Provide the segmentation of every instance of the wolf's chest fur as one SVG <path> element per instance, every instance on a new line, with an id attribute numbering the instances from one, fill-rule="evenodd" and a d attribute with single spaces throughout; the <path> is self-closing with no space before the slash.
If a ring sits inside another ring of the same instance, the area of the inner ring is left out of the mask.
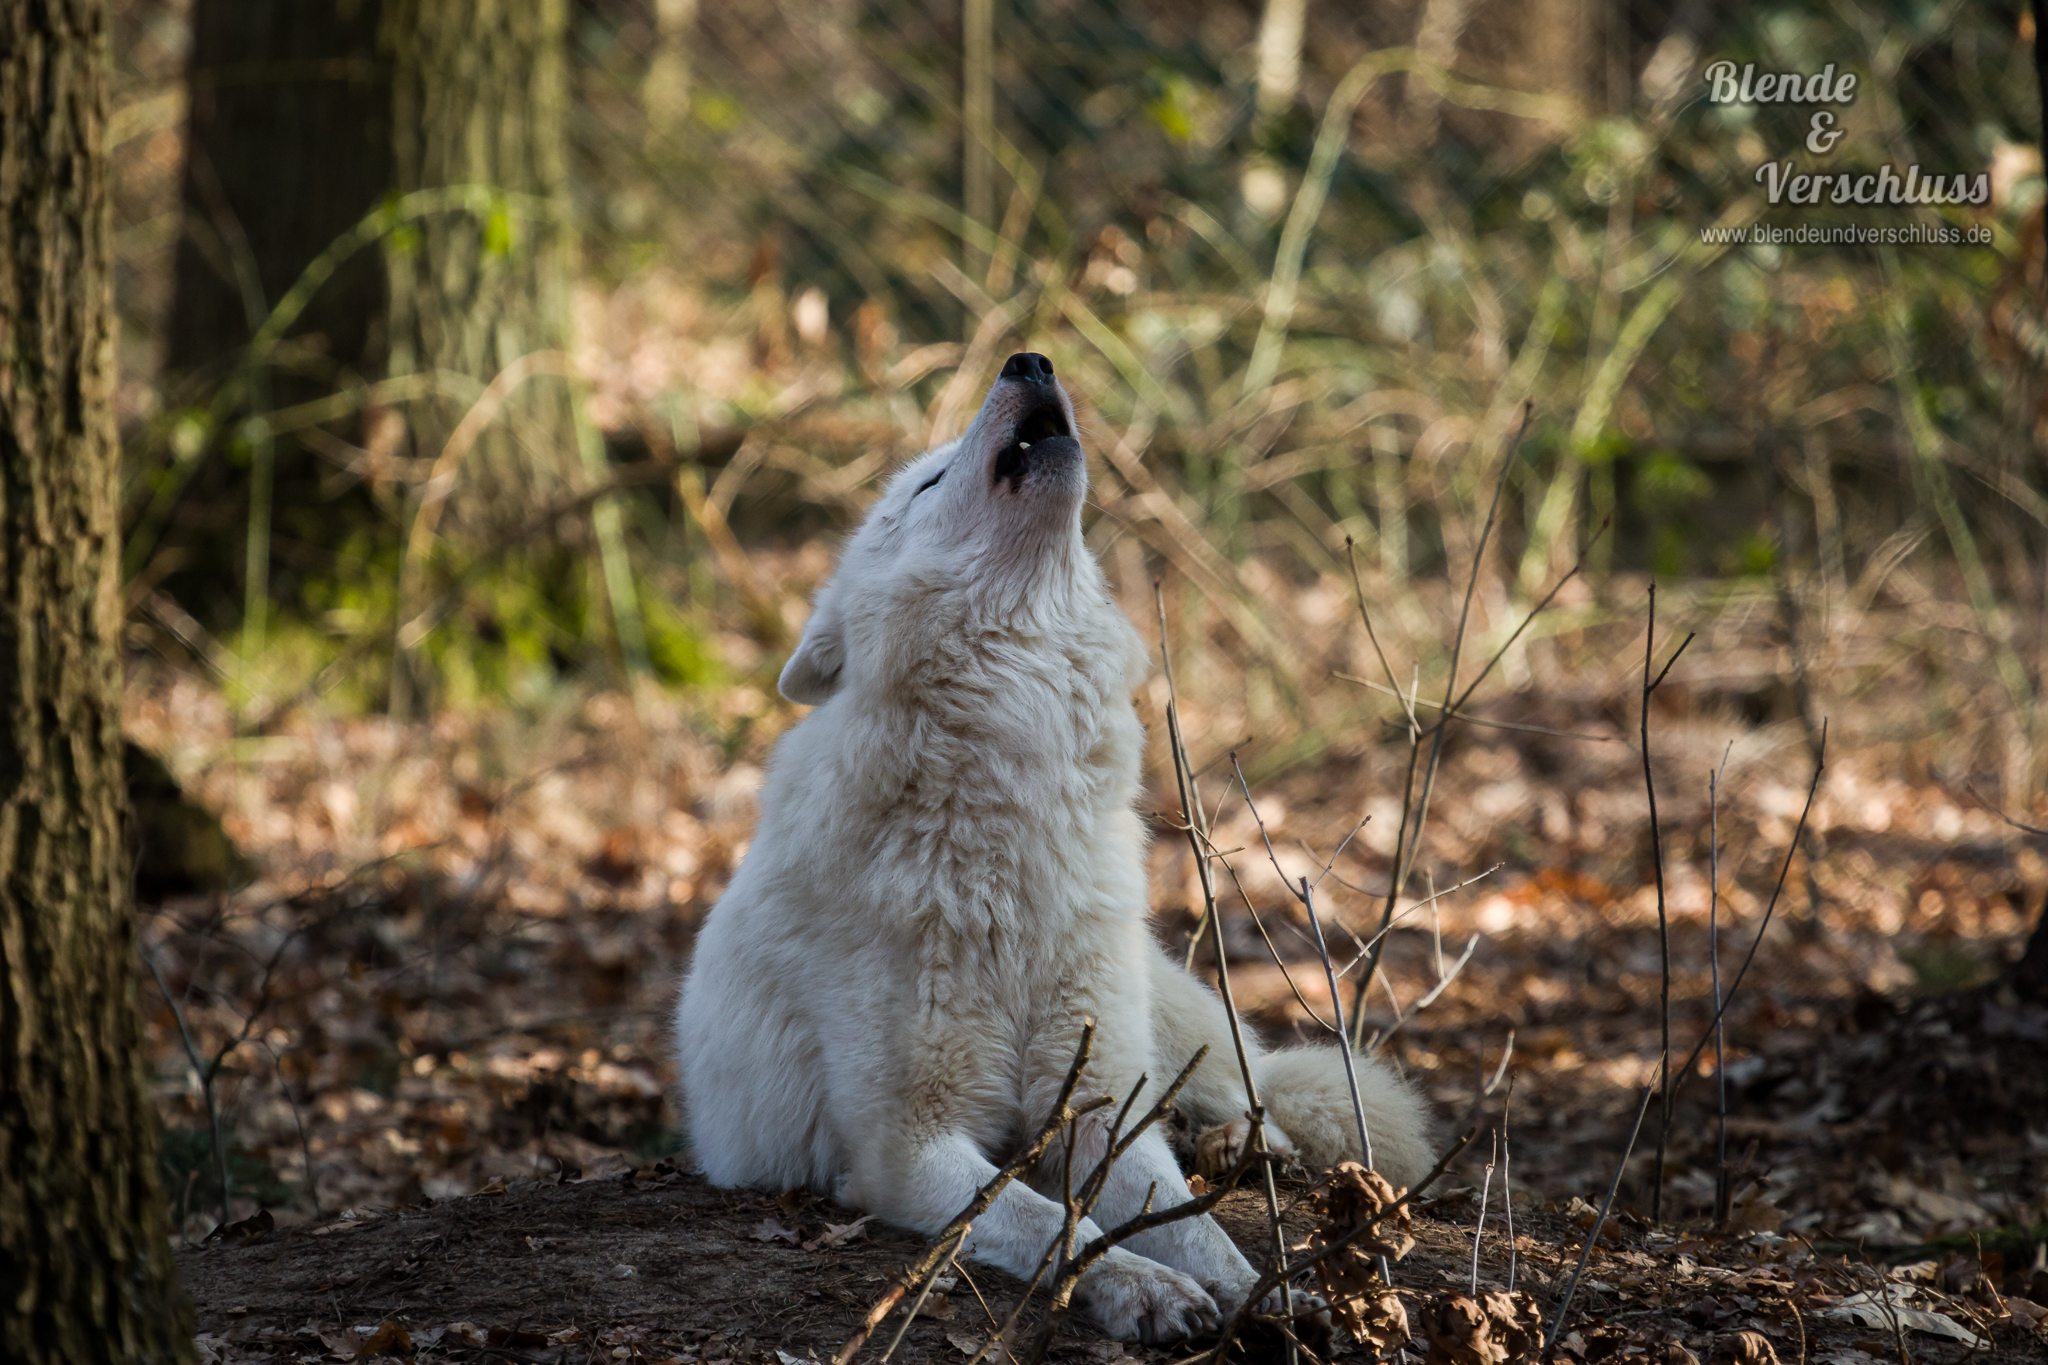
<path id="1" fill-rule="evenodd" d="M 997 636 L 961 639 L 920 666 L 920 684 L 904 699 L 875 750 L 893 758 L 883 781 L 866 780 L 867 824 L 878 833 L 874 856 L 919 888 L 924 911 L 957 932 L 984 930 L 1023 944 L 1074 927 L 1069 921 L 1108 884 L 1121 892 L 1142 875 L 1142 838 L 1131 808 L 1137 785 L 1141 730 L 1123 689 L 1124 670 L 1103 664 L 1100 644 L 1085 638 L 1022 640 Z"/>
<path id="2" fill-rule="evenodd" d="M 869 751 L 887 756 L 885 780 L 866 779 L 864 825 L 875 834 L 867 862 L 875 926 L 905 988 L 904 1046 L 927 1052 L 930 1076 L 985 1150 L 996 1151 L 1032 1120 L 1031 1081 L 1064 1070 L 1077 1020 L 1101 1015 L 1100 962 L 1129 959 L 1145 913 L 1143 835 L 1134 810 L 1141 731 L 1127 696 L 1122 639 L 1096 642 L 1079 633 L 1061 638 L 963 634 L 912 671 L 913 685 L 880 723 L 894 733 Z"/>

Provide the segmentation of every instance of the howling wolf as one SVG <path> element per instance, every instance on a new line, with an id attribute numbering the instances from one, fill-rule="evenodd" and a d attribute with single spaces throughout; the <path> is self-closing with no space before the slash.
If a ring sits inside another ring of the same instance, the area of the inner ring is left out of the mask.
<path id="1" fill-rule="evenodd" d="M 1136 813 L 1142 732 L 1129 698 L 1147 659 L 1080 533 L 1087 474 L 1071 403 L 1042 354 L 1011 355 L 967 432 L 898 471 L 844 551 L 778 684 L 787 698 L 816 708 L 780 741 L 769 767 L 756 840 L 701 932 L 674 1019 L 689 1137 L 704 1172 L 718 1185 L 817 1189 L 915 1232 L 937 1234 L 1045 1121 L 1073 1059 L 1084 1019 L 1098 1023 L 1083 1094 L 1125 1098 L 1151 1077 L 1135 1114 L 1205 1045 L 1210 1051 L 1176 1101 L 1182 1116 L 1226 1151 L 1247 1135 L 1247 1101 L 1223 1003 L 1152 941 L 1146 923 L 1145 834 Z M 1208 1216 L 1152 1228 L 1111 1252 L 1079 1280 L 1077 1302 L 1112 1336 L 1155 1342 L 1204 1332 L 1245 1301 L 1258 1276 Z M 1319 1167 L 1361 1154 L 1341 1053 L 1335 1045 L 1267 1051 L 1246 1037 L 1274 1152 Z M 1084 1118 L 1072 1153 L 1059 1148 L 973 1222 L 964 1254 L 1027 1277 L 1061 1233 L 1063 1166 L 1078 1184 L 1102 1159 L 1115 1105 Z M 1353 1059 L 1377 1166 L 1395 1184 L 1410 1184 L 1431 1162 L 1424 1105 L 1382 1061 Z M 1115 1163 L 1077 1246 L 1152 1206 L 1176 1206 L 1190 1197 L 1166 1136 L 1154 1126 Z"/>

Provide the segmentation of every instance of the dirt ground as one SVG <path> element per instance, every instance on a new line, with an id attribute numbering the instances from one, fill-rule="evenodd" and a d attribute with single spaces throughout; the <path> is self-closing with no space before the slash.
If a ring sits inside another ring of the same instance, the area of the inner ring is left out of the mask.
<path id="1" fill-rule="evenodd" d="M 238 1231 L 181 1253 L 183 1273 L 200 1309 L 201 1344 L 213 1361 L 415 1358 L 429 1360 L 766 1362 L 830 1360 L 923 1245 L 826 1203 L 715 1189 L 666 1163 L 609 1177 L 523 1182 L 403 1212 L 267 1232 Z M 1742 1331 L 1767 1336 L 1780 1359 L 1852 1364 L 1862 1361 L 2048 1360 L 2040 1336 L 1943 1283 L 1939 1269 L 1898 1289 L 1896 1335 L 1869 1293 L 1878 1273 L 1768 1233 L 1705 1240 L 1650 1233 L 1627 1218 L 1603 1240 L 1588 1268 L 1558 1357 L 1565 1360 L 1726 1358 Z M 965 1361 L 1015 1302 L 1019 1284 L 988 1268 L 970 1268 L 941 1281 L 891 1357 L 908 1365 Z M 1469 1285 L 1476 1191 L 1453 1191 L 1416 1224 L 1417 1246 L 1394 1272 L 1413 1319 L 1433 1300 Z M 1532 1200 L 1517 1202 L 1516 1282 L 1548 1305 L 1568 1277 L 1585 1235 L 1566 1214 L 1541 1214 Z M 1069 1320 L 1055 1331 L 1050 1361 L 1179 1360 L 1191 1349 L 1124 1346 Z M 1221 1217 L 1251 1256 L 1267 1247 L 1264 1199 L 1242 1190 L 1225 1201 Z M 1497 1196 L 1481 1252 L 1482 1282 L 1501 1283 L 1508 1250 Z M 878 1360 L 903 1319 L 895 1314 L 864 1349 Z M 1279 1359 L 1270 1344 L 1250 1354 Z"/>

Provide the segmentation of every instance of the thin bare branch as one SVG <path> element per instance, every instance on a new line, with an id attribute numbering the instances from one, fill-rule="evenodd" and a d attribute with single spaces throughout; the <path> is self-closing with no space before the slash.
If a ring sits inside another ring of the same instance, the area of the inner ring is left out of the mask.
<path id="1" fill-rule="evenodd" d="M 1340 1053 L 1359 1138 L 1362 1158 L 1368 1169 L 1375 1166 L 1370 1131 L 1355 1073 L 1356 1063 L 1345 1028 L 1342 1001 L 1335 967 L 1330 954 L 1315 903 L 1313 886 L 1305 875 L 1290 887 L 1306 913 L 1314 938 L 1314 947 L 1325 973 Z M 1248 809 L 1252 815 L 1275 871 L 1286 882 L 1287 876 L 1278 859 L 1262 817 L 1258 811 L 1244 772 L 1233 754 L 1232 767 Z M 1390 1269 L 1382 1257 L 1381 1278 L 1391 1285 Z"/>
<path id="2" fill-rule="evenodd" d="M 218 1063 L 210 1067 L 201 1062 L 197 1044 L 179 1000 L 171 993 L 153 954 L 145 948 L 142 955 L 151 975 L 174 1018 L 188 1062 L 201 1089 L 201 1097 L 208 1116 L 220 1198 L 220 1226 L 225 1227 L 230 1221 L 230 1178 L 222 1125 L 214 1091 Z"/>
<path id="3" fill-rule="evenodd" d="M 1813 802 L 1825 768 L 1828 721 L 1823 717 L 1818 751 L 1809 789 L 1772 893 L 1757 931 L 1728 987 L 1726 995 L 1684 1062 L 1674 1069 L 1679 1087 L 1683 1085 L 1720 1024 L 1746 976 L 1774 916 L 1793 860 L 1801 845 Z"/>
<path id="4" fill-rule="evenodd" d="M 1492 1178 L 1498 1162 L 1500 1141 L 1498 1127 L 1493 1131 L 1491 1155 L 1484 1169 L 1481 1196 L 1475 1226 L 1470 1271 L 1470 1294 L 1476 1298 L 1479 1292 L 1479 1276 L 1481 1251 Z"/>
<path id="5" fill-rule="evenodd" d="M 1339 977 L 1347 976 L 1359 962 L 1368 958 L 1383 940 L 1400 921 L 1448 896 L 1466 888 L 1487 877 L 1504 866 L 1503 862 L 1494 864 L 1462 882 L 1413 903 L 1396 914 L 1376 932 L 1373 938 L 1362 945 L 1358 954 L 1339 971 Z M 1366 894 L 1375 894 L 1338 876 L 1335 880 L 1348 888 Z"/>
<path id="6" fill-rule="evenodd" d="M 1526 630 L 1555 600 L 1565 587 L 1583 571 L 1592 549 L 1610 528 L 1611 518 L 1604 518 L 1589 537 L 1578 558 L 1551 586 L 1524 615 L 1516 627 L 1503 641 L 1471 681 L 1446 710 L 1446 718 L 1456 718 L 1463 714 L 1463 708 Z"/>
<path id="7" fill-rule="evenodd" d="M 2048 828 L 2022 822 L 1985 798 L 1979 793 L 1973 784 L 1966 784 L 1964 790 L 1980 807 L 1991 812 L 2010 827 L 2017 831 L 2031 836 L 2048 838 Z"/>
<path id="8" fill-rule="evenodd" d="M 1664 1179 L 1672 1111 L 1670 1072 L 1671 997 L 1672 977 L 1665 871 L 1651 752 L 1649 718 L 1652 693 L 1692 638 L 1689 634 L 1662 671 L 1652 677 L 1656 620 L 1656 585 L 1653 577 L 1648 587 L 1647 625 L 1639 713 L 1639 753 L 1648 808 L 1649 834 L 1653 863 L 1660 974 L 1659 1009 L 1660 1043 L 1658 1088 L 1661 1094 L 1659 1131 L 1653 1167 L 1651 1202 L 1652 1225 L 1661 1223 Z"/>
<path id="9" fill-rule="evenodd" d="M 1652 1099 L 1659 1087 L 1653 1082 L 1645 1086 L 1628 1139 L 1577 1262 L 1561 1298 L 1554 1320 L 1545 1339 L 1541 1356 L 1548 1359 L 1552 1348 L 1560 1336 L 1581 1279 L 1610 1213 L 1628 1162 L 1640 1133 Z"/>
<path id="10" fill-rule="evenodd" d="M 1203 922 L 1212 932 L 1217 964 L 1217 980 L 1247 1101 L 1250 1128 L 1245 1149 L 1267 1152 L 1264 1113 L 1232 990 L 1211 865 L 1205 854 L 1208 830 L 1195 824 L 1202 809 L 1195 786 L 1180 720 L 1177 691 L 1173 675 L 1163 594 L 1160 584 L 1154 580 L 1155 604 L 1160 632 L 1160 654 L 1168 691 L 1167 717 L 1169 742 L 1174 764 L 1181 808 L 1204 899 Z M 1262 1170 L 1275 1268 L 1285 1264 L 1286 1252 L 1278 1192 L 1270 1162 Z M 1286 1365 L 1298 1365 L 1291 1341 L 1286 1349 Z"/>
<path id="11" fill-rule="evenodd" d="M 1514 1225 L 1514 1210 L 1511 1175 L 1511 1136 L 1510 1123 L 1513 1089 L 1513 1083 L 1511 1078 L 1503 1104 L 1501 1123 L 1503 1199 L 1506 1238 L 1509 1250 L 1506 1286 L 1509 1293 L 1514 1293 L 1517 1277 L 1518 1257 Z"/>
<path id="12" fill-rule="evenodd" d="M 1386 676 L 1388 689 L 1398 698 L 1402 697 L 1412 739 L 1422 728 L 1412 704 L 1408 703 L 1399 688 L 1389 659 L 1379 641 L 1373 625 L 1355 558 L 1355 546 L 1352 538 L 1348 534 L 1345 539 L 1345 550 L 1360 616 L 1369 640 Z"/>
<path id="13" fill-rule="evenodd" d="M 1456 711 L 1449 718 L 1461 723 L 1505 731 L 1592 742 L 1619 742 L 1622 736 L 1583 731 L 1574 731 L 1528 723 L 1507 721 Z M 1406 706 L 1411 702 L 1406 694 L 1382 684 L 1342 671 L 1334 671 L 1332 676 L 1342 681 L 1394 696 Z M 1424 700 L 1414 703 L 1434 709 L 1440 708 L 1441 703 Z"/>
<path id="14" fill-rule="evenodd" d="M 1725 1226 L 1729 1212 L 1730 1196 L 1727 1142 L 1728 1097 L 1726 1076 L 1724 1023 L 1718 1018 L 1714 1025 L 1716 1092 L 1715 1180 L 1714 1219 L 1716 1226 Z M 1723 1000 L 1720 964 L 1718 851 L 1718 792 L 1720 779 L 1732 750 L 1732 739 L 1724 753 L 1721 768 L 1709 772 L 1710 814 L 1710 866 L 1709 951 L 1712 1000 L 1718 1015 Z"/>

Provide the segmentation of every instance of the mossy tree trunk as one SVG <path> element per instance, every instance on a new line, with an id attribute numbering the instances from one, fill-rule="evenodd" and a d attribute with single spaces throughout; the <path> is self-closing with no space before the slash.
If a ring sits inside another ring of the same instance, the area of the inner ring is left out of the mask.
<path id="1" fill-rule="evenodd" d="M 567 340 L 566 122 L 568 117 L 564 47 L 568 0 L 385 0 L 381 38 L 391 72 L 395 186 L 401 191 L 477 186 L 487 192 L 487 202 L 423 217 L 417 230 L 387 237 L 390 361 L 393 372 L 443 373 L 501 385 L 506 396 L 495 420 L 452 453 L 462 461 L 451 504 L 459 521 L 499 534 L 528 520 L 535 506 L 555 499 L 576 449 L 572 397 L 562 366 L 530 359 L 562 350 Z M 443 389 L 413 408 L 414 452 L 432 458 L 445 451 L 477 395 Z"/>
<path id="2" fill-rule="evenodd" d="M 0 10 L 0 1086 L 0 1340 L 10 1361 L 179 1360 L 189 1351 L 157 1176 L 153 1117 L 143 1081 L 119 721 L 116 445 L 111 409 L 110 227 L 104 140 L 107 84 L 104 0 L 15 0 Z"/>

